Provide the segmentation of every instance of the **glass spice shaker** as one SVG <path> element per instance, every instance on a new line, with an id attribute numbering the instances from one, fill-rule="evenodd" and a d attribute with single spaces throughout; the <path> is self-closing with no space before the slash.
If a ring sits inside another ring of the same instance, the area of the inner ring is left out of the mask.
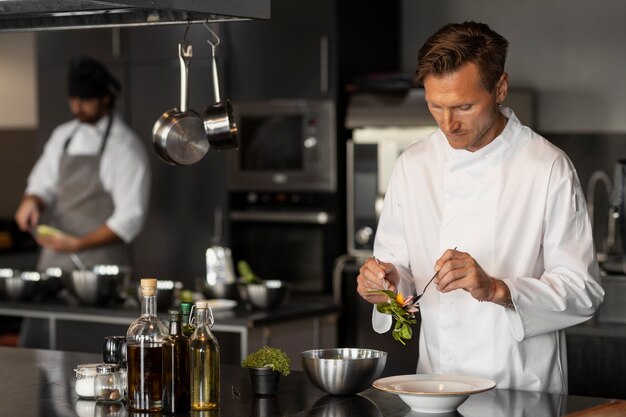
<path id="1" fill-rule="evenodd" d="M 81 398 L 88 399 L 94 399 L 94 381 L 97 374 L 97 366 L 100 364 L 81 364 L 76 366 L 75 372 L 76 376 L 75 387 L 75 391 L 77 395 Z"/>
<path id="2" fill-rule="evenodd" d="M 97 373 L 94 380 L 94 390 L 95 400 L 98 402 L 120 402 L 124 399 L 123 396 L 124 391 L 123 389 L 121 376 L 118 364 L 102 364 L 97 366 Z"/>

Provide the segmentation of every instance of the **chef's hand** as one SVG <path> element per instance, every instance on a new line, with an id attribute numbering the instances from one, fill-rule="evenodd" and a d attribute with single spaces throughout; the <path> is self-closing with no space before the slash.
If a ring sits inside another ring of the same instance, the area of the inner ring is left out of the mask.
<path id="1" fill-rule="evenodd" d="M 357 291 L 360 296 L 367 301 L 373 304 L 388 301 L 385 295 L 372 294 L 371 291 L 386 289 L 395 292 L 399 281 L 399 276 L 396 267 L 391 263 L 387 263 L 380 261 L 377 262 L 375 258 L 370 258 L 361 266 L 357 280 Z"/>
<path id="2" fill-rule="evenodd" d="M 435 267 L 438 273 L 433 282 L 437 285 L 437 289 L 443 293 L 446 293 L 458 289 L 462 289 L 470 293 L 472 297 L 480 301 L 491 301 L 502 304 L 501 298 L 506 298 L 510 301 L 510 294 L 506 285 L 500 280 L 487 275 L 475 259 L 468 253 L 452 249 L 448 249 L 437 261 Z"/>
<path id="3" fill-rule="evenodd" d="M 40 236 L 36 237 L 36 241 L 43 247 L 57 252 L 75 252 L 82 249 L 81 240 L 77 237 L 65 234 L 57 234 L 59 235 L 46 236 L 44 237 Z"/>
<path id="4" fill-rule="evenodd" d="M 36 227 L 39 222 L 41 214 L 45 206 L 42 200 L 38 197 L 34 195 L 26 195 L 22 200 L 14 216 L 16 222 L 20 230 L 25 231 L 32 231 L 34 227 Z"/>

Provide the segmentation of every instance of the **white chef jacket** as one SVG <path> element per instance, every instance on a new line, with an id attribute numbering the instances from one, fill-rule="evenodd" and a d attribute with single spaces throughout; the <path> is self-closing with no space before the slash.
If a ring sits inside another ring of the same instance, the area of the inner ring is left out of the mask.
<path id="1" fill-rule="evenodd" d="M 419 302 L 422 317 L 417 373 L 455 373 L 486 377 L 495 381 L 498 388 L 563 393 L 567 392 L 567 376 L 564 328 L 583 322 L 592 316 L 603 299 L 604 291 L 598 283 L 599 273 L 589 220 L 581 187 L 572 163 L 563 152 L 527 127 L 522 125 L 510 109 L 502 108 L 502 113 L 509 119 L 503 132 L 488 145 L 474 152 L 451 148 L 441 130 L 437 130 L 409 147 L 399 158 L 395 166 L 385 198 L 374 245 L 374 254 L 382 260 L 395 263 L 401 274 L 400 291 L 407 294 L 414 288 L 420 293 L 434 272 L 434 264 L 446 249 L 456 247 L 474 257 L 488 275 L 503 280 L 510 290 L 515 309 L 508 309 L 490 302 L 480 302 L 462 289 L 443 294 L 431 285 Z M 392 318 L 374 310 L 372 321 L 374 329 L 380 333 L 389 331 Z"/>
<path id="2" fill-rule="evenodd" d="M 115 207 L 113 212 L 105 224 L 126 243 L 130 243 L 140 231 L 144 223 L 148 208 L 151 175 L 148 158 L 144 147 L 137 136 L 122 120 L 119 116 L 115 115 L 104 151 L 101 158 L 100 179 L 106 191 L 110 193 Z M 68 155 L 93 155 L 99 152 L 104 133 L 110 116 L 105 116 L 94 125 L 81 123 L 76 119 L 62 124 L 55 129 L 46 144 L 42 155 L 34 166 L 28 179 L 26 193 L 38 195 L 48 206 L 54 204 L 59 176 L 59 165 L 66 139 L 72 135 L 72 139 L 67 150 Z"/>

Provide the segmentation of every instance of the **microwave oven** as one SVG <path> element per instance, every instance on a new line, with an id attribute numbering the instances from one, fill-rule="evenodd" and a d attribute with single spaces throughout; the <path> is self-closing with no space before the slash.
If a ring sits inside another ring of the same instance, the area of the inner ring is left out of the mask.
<path id="1" fill-rule="evenodd" d="M 370 127 L 354 129 L 352 139 L 347 141 L 347 185 L 347 238 L 348 254 L 355 256 L 371 256 L 373 249 L 376 228 L 382 207 L 383 200 L 394 165 L 400 153 L 411 144 L 435 130 L 437 126 L 405 127 Z"/>
<path id="2" fill-rule="evenodd" d="M 335 192 L 337 187 L 336 134 L 336 119 L 335 104 L 333 100 L 279 99 L 261 101 L 233 103 L 233 109 L 238 127 L 239 151 L 230 153 L 229 168 L 229 188 L 233 191 L 302 191 Z"/>

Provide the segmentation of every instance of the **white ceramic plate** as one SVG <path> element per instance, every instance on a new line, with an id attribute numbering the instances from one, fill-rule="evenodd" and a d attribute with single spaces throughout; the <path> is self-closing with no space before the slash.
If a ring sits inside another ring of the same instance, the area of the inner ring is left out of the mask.
<path id="1" fill-rule="evenodd" d="M 472 394 L 489 390 L 495 387 L 495 382 L 484 378 L 462 375 L 417 374 L 403 375 L 382 378 L 374 381 L 373 386 L 378 389 L 396 394 L 415 411 L 425 413 L 442 413 L 454 411 Z"/>
<path id="2" fill-rule="evenodd" d="M 231 309 L 237 306 L 237 301 L 228 299 L 208 299 L 210 300 L 206 300 L 208 304 L 209 307 L 211 307 L 212 311 L 216 311 L 227 310 Z"/>

